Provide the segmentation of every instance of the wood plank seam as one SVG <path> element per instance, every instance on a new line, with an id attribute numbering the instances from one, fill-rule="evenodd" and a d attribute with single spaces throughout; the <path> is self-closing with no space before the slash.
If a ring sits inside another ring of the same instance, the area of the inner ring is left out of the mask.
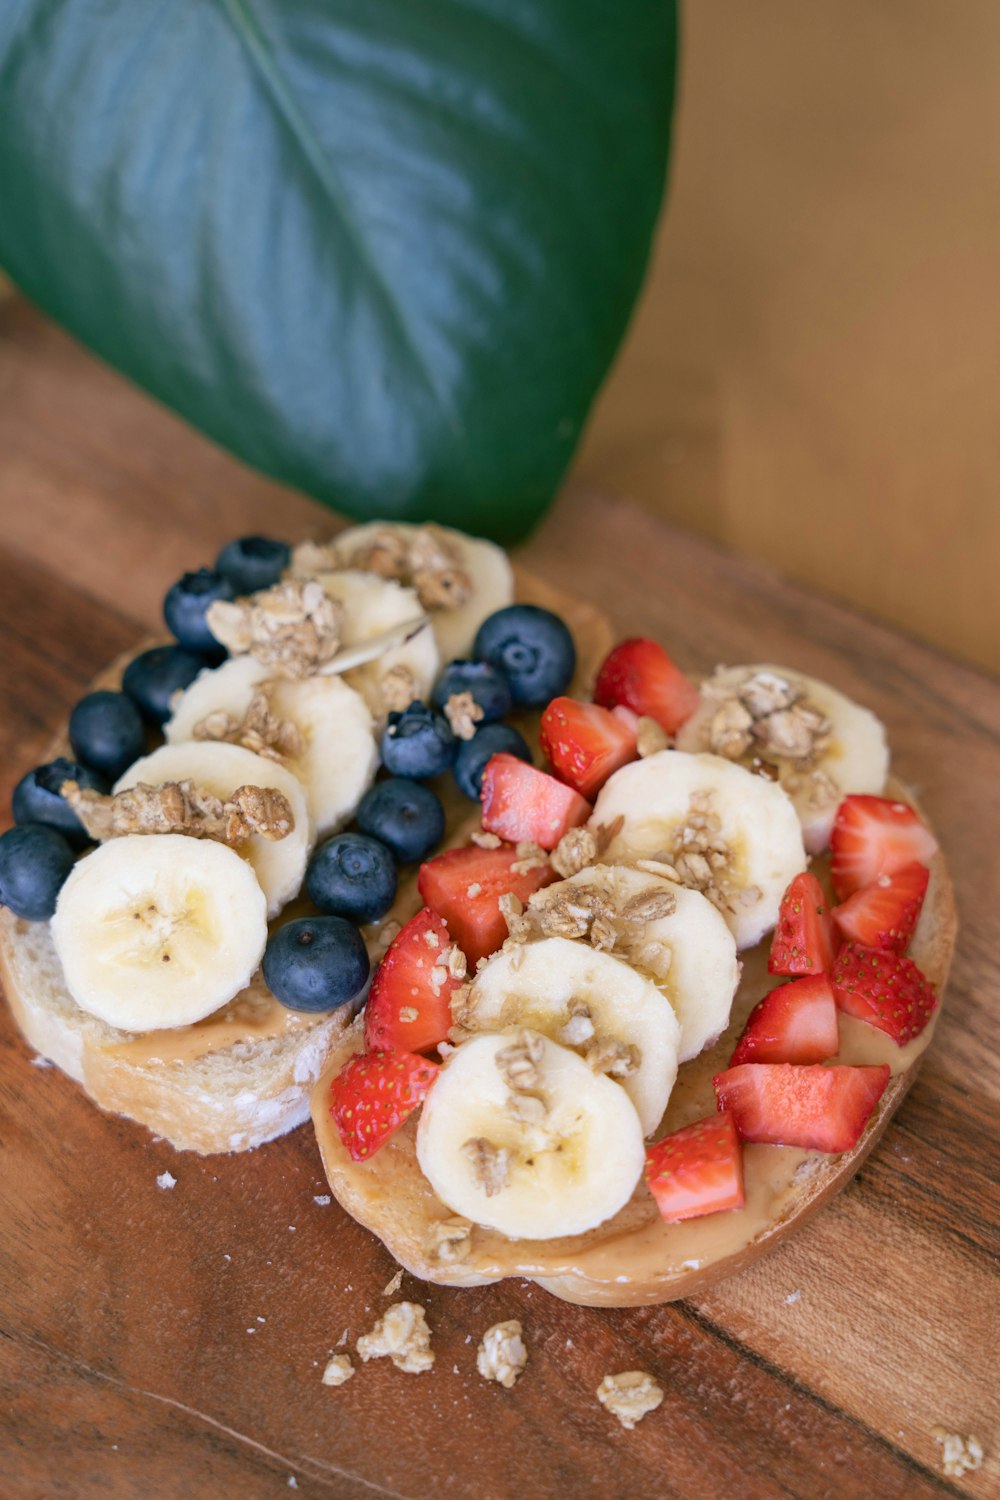
<path id="1" fill-rule="evenodd" d="M 770 1361 L 751 1346 L 745 1344 L 686 1300 L 674 1305 L 688 1321 L 766 1374 L 823 1411 L 844 1421 L 863 1434 L 889 1456 L 924 1479 L 931 1481 L 943 1494 L 962 1496 L 964 1492 L 949 1483 L 939 1474 L 863 1422 L 781 1367 Z"/>
<path id="2" fill-rule="evenodd" d="M 108 1372 L 94 1368 L 75 1355 L 59 1349 L 24 1331 L 13 1331 L 0 1326 L 0 1336 L 13 1343 L 22 1342 L 55 1361 L 69 1367 L 86 1379 L 100 1381 L 138 1397 L 173 1408 L 273 1460 L 286 1468 L 325 1485 L 335 1476 L 391 1500 L 415 1500 L 413 1497 L 377 1484 L 351 1471 L 342 1469 L 326 1461 L 307 1457 L 293 1459 L 270 1448 L 213 1417 L 171 1397 L 134 1385 Z"/>

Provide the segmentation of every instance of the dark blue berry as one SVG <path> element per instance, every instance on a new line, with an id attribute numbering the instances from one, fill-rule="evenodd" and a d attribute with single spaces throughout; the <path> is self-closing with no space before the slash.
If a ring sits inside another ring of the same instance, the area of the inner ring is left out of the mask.
<path id="1" fill-rule="evenodd" d="M 348 832 L 331 837 L 316 849 L 309 862 L 306 874 L 306 887 L 309 898 L 320 911 L 363 923 L 375 922 L 385 915 L 394 901 L 397 887 L 396 863 L 389 848 L 378 839 L 363 834 Z"/>
<path id="2" fill-rule="evenodd" d="M 219 572 L 205 567 L 193 572 L 185 573 L 168 591 L 164 599 L 163 614 L 167 626 L 182 646 L 192 651 L 215 652 L 219 651 L 219 642 L 209 629 L 205 616 L 210 605 L 219 600 L 231 600 L 236 596 L 232 584 Z"/>
<path id="3" fill-rule="evenodd" d="M 449 698 L 456 694 L 468 692 L 483 711 L 481 723 L 497 722 L 510 712 L 513 703 L 510 687 L 505 677 L 486 661 L 455 660 L 445 667 L 435 687 L 433 701 L 436 707 L 443 709 Z"/>
<path id="4" fill-rule="evenodd" d="M 525 706 L 542 706 L 566 690 L 575 670 L 576 654 L 572 637 L 565 623 L 555 614 L 538 606 L 527 604 L 514 604 L 496 612 L 484 621 L 476 635 L 473 652 L 476 659 L 487 661 L 507 678 L 515 704 Z"/>
<path id="5" fill-rule="evenodd" d="M 133 700 L 123 693 L 104 690 L 89 694 L 79 701 L 70 715 L 68 733 L 74 753 L 84 763 L 114 781 L 146 751 L 146 734 L 141 715 Z"/>
<path id="6" fill-rule="evenodd" d="M 262 963 L 263 978 L 273 995 L 287 1008 L 307 1012 L 328 1012 L 343 1006 L 360 994 L 368 980 L 370 969 L 369 956 L 358 927 L 338 916 L 325 915 L 294 920 L 280 927 L 268 940 Z"/>
<path id="7" fill-rule="evenodd" d="M 161 727 L 172 714 L 171 701 L 175 693 L 183 691 L 208 664 L 205 658 L 177 646 L 160 646 L 149 649 L 133 659 L 125 670 L 122 683 L 123 690 L 137 705 L 143 717 L 154 726 Z"/>
<path id="8" fill-rule="evenodd" d="M 422 780 L 443 774 L 452 764 L 456 748 L 455 737 L 446 719 L 416 700 L 404 712 L 390 712 L 381 743 L 381 756 L 384 767 L 393 775 Z"/>
<path id="9" fill-rule="evenodd" d="M 356 822 L 363 832 L 385 843 L 401 863 L 421 861 L 444 836 L 445 816 L 441 802 L 431 789 L 410 779 L 397 778 L 379 781 L 367 792 L 358 809 Z"/>
<path id="10" fill-rule="evenodd" d="M 52 828 L 39 824 L 29 824 L 12 828 L 0 837 L 0 905 L 7 907 L 17 916 L 30 921 L 43 921 L 51 917 L 55 909 L 58 894 L 74 863 L 74 853 L 66 839 Z"/>
<path id="11" fill-rule="evenodd" d="M 12 804 L 15 822 L 20 825 L 43 824 L 56 829 L 74 848 L 82 848 L 88 841 L 88 836 L 72 807 L 59 793 L 63 781 L 73 780 L 83 787 L 107 794 L 111 788 L 107 779 L 83 764 L 64 758 L 59 758 L 27 772 L 14 789 Z"/>
<path id="12" fill-rule="evenodd" d="M 498 753 L 507 753 L 518 757 L 530 764 L 532 760 L 530 748 L 521 734 L 508 724 L 488 724 L 478 730 L 472 739 L 460 743 L 453 768 L 454 778 L 460 790 L 475 801 L 479 799 L 484 769 L 491 756 Z"/>
<path id="13" fill-rule="evenodd" d="M 222 550 L 215 561 L 215 569 L 227 579 L 237 595 L 244 595 L 268 588 L 277 583 L 290 562 L 291 550 L 286 543 L 270 538 L 253 535 L 232 540 Z"/>

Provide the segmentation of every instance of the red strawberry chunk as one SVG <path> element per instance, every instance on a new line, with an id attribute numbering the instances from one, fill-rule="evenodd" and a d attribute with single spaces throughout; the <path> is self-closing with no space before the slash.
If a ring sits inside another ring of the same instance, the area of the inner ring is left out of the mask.
<path id="1" fill-rule="evenodd" d="M 771 973 L 790 975 L 829 973 L 832 968 L 834 955 L 834 940 L 832 920 L 827 900 L 816 877 L 804 871 L 792 880 L 782 900 L 767 967 Z"/>
<path id="2" fill-rule="evenodd" d="M 722 1210 L 742 1208 L 745 1202 L 741 1147 L 732 1116 L 721 1112 L 674 1132 L 646 1149 L 645 1176 L 663 1219 L 672 1222 L 702 1216 Z"/>
<path id="3" fill-rule="evenodd" d="M 808 975 L 773 989 L 753 1009 L 730 1061 L 730 1067 L 749 1062 L 810 1064 L 824 1061 L 836 1055 L 840 1047 L 836 1006 L 830 979 L 825 975 Z"/>
<path id="4" fill-rule="evenodd" d="M 925 865 L 914 861 L 892 874 L 883 874 L 871 885 L 854 892 L 844 903 L 835 908 L 832 915 L 838 929 L 845 939 L 863 946 L 902 952 L 906 949 L 917 923 L 929 881 L 929 871 Z"/>
<path id="5" fill-rule="evenodd" d="M 841 1010 L 885 1032 L 900 1046 L 920 1035 L 937 1007 L 938 998 L 925 976 L 911 959 L 890 951 L 883 951 L 849 942 L 841 946 L 834 968 L 832 980 L 836 1003 Z"/>
<path id="6" fill-rule="evenodd" d="M 749 1063 L 725 1070 L 713 1079 L 720 1110 L 732 1111 L 740 1137 L 748 1141 L 800 1147 L 837 1154 L 855 1147 L 873 1110 L 889 1081 L 890 1068 L 886 1065 L 864 1067 Z"/>
<path id="7" fill-rule="evenodd" d="M 626 639 L 612 650 L 599 669 L 594 692 L 595 702 L 609 708 L 622 704 L 640 715 L 654 718 L 668 734 L 673 734 L 691 716 L 700 701 L 697 687 L 676 665 L 659 644 L 647 638 Z"/>
<path id="8" fill-rule="evenodd" d="M 857 890 L 872 885 L 883 875 L 892 875 L 914 861 L 928 865 L 938 846 L 933 835 L 911 807 L 903 803 L 871 795 L 854 794 L 845 798 L 838 808 L 831 836 L 831 872 L 834 891 L 841 902 Z"/>
<path id="9" fill-rule="evenodd" d="M 553 849 L 568 830 L 585 822 L 592 812 L 592 806 L 572 788 L 510 754 L 498 752 L 488 761 L 483 774 L 481 793 L 483 828 L 511 842 L 534 841 L 547 851 Z"/>
<path id="10" fill-rule="evenodd" d="M 592 799 L 614 771 L 637 757 L 637 721 L 603 707 L 565 697 L 557 697 L 550 702 L 541 716 L 540 741 L 543 752 L 560 778 L 588 799 Z"/>
<path id="11" fill-rule="evenodd" d="M 437 1074 L 437 1065 L 424 1058 L 405 1051 L 378 1051 L 353 1055 L 332 1081 L 330 1088 L 330 1111 L 343 1143 L 354 1161 L 366 1160 L 396 1131 L 423 1101 Z"/>
<path id="12" fill-rule="evenodd" d="M 450 996 L 463 983 L 464 957 L 452 942 L 446 925 L 436 913 L 424 907 L 403 928 L 387 950 L 374 975 L 364 1014 L 364 1033 L 366 1050 L 426 1052 L 445 1040 L 452 1024 Z"/>
<path id="13" fill-rule="evenodd" d="M 471 969 L 482 958 L 497 950 L 507 938 L 507 925 L 498 905 L 501 895 L 511 892 L 525 905 L 532 894 L 555 878 L 556 872 L 547 864 L 515 871 L 512 867 L 519 862 L 516 848 L 506 845 L 492 850 L 472 845 L 444 852 L 420 867 L 418 887 L 422 901 L 443 918 L 454 940 L 465 954 Z"/>

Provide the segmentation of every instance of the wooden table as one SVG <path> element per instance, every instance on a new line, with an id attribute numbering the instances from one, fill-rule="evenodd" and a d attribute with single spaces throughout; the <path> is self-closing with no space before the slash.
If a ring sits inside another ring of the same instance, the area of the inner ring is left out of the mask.
<path id="1" fill-rule="evenodd" d="M 425 1303 L 438 1357 L 433 1373 L 413 1379 L 377 1362 L 339 1391 L 321 1386 L 321 1366 L 346 1329 L 351 1341 L 378 1317 L 394 1266 L 384 1249 L 321 1197 L 326 1188 L 308 1127 L 251 1155 L 203 1159 L 177 1154 L 133 1125 L 102 1115 L 57 1071 L 36 1068 L 5 1013 L 0 1022 L 0 1493 L 4 1497 L 153 1498 L 374 1495 L 522 1500 L 538 1497 L 906 1497 L 998 1494 L 995 1350 L 1000 1340 L 995 1279 L 997 1093 L 995 1014 L 1000 927 L 996 810 L 1000 770 L 1000 687 L 978 674 L 613 500 L 570 488 L 523 556 L 535 571 L 602 604 L 622 628 L 658 634 L 692 670 L 748 656 L 785 662 L 831 680 L 871 704 L 888 723 L 898 773 L 917 787 L 951 859 L 964 924 L 945 1013 L 921 1077 L 859 1179 L 795 1239 L 705 1297 L 671 1306 L 614 1313 L 567 1306 L 527 1283 L 456 1292 L 404 1280 L 402 1292 Z M 181 570 L 208 560 L 227 537 L 253 529 L 322 535 L 326 517 L 308 502 L 246 473 L 15 303 L 0 312 L 0 748 L 5 794 L 97 668 L 157 624 L 160 596 Z M 648 1368 L 666 1390 L 662 1409 L 627 1434 L 595 1404 L 592 1392 L 607 1371 Z M 474 1373 L 474 1343 L 491 1322 L 518 1316 L 531 1349 L 529 1369 L 513 1393 L 485 1383 Z M 937 1423 L 985 1442 L 986 1466 L 958 1483 L 943 1479 L 931 1430 Z M 159 1190 L 156 1175 L 170 1169 L 177 1187 Z"/>

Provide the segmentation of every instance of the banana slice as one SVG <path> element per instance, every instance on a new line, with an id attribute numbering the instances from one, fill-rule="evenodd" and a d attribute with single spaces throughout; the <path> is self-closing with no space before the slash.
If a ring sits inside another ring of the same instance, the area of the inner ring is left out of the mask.
<path id="1" fill-rule="evenodd" d="M 882 793 L 888 776 L 889 756 L 884 726 L 872 713 L 823 682 L 786 668 L 757 664 L 718 669 L 702 686 L 702 703 L 677 735 L 677 749 L 689 752 L 709 751 L 748 766 L 757 758 L 771 766 L 780 783 L 792 799 L 801 820 L 806 851 L 815 855 L 828 846 L 837 806 L 845 793 Z"/>
<path id="2" fill-rule="evenodd" d="M 454 548 L 458 566 L 467 575 L 471 585 L 468 597 L 456 607 L 432 608 L 432 623 L 443 663 L 468 656 L 480 624 L 492 613 L 512 602 L 514 595 L 513 573 L 506 553 L 493 543 L 444 527 L 435 526 L 434 530 Z M 424 529 L 411 523 L 375 521 L 343 531 L 335 540 L 337 555 L 345 567 L 358 567 L 378 535 L 388 529 L 399 536 L 404 544 Z"/>
<path id="3" fill-rule="evenodd" d="M 134 763 L 115 785 L 115 793 L 141 783 L 156 785 L 189 779 L 225 800 L 243 784 L 273 788 L 283 793 L 290 803 L 295 821 L 294 829 L 284 838 L 273 842 L 254 834 L 241 852 L 249 862 L 266 897 L 268 917 L 273 917 L 300 889 L 312 844 L 312 830 L 304 789 L 287 768 L 241 747 L 222 743 L 193 741 L 166 745 Z M 190 848 L 197 841 L 185 838 L 185 847 Z"/>
<path id="4" fill-rule="evenodd" d="M 377 722 L 384 722 L 389 707 L 404 706 L 413 698 L 427 699 L 437 674 L 440 660 L 435 634 L 429 622 L 404 644 L 385 651 L 373 660 L 346 671 L 343 679 L 363 696 Z M 361 645 L 395 626 L 420 618 L 425 613 L 414 590 L 374 574 L 351 570 L 317 574 L 326 592 L 344 605 L 342 646 L 346 648 Z"/>
<path id="5" fill-rule="evenodd" d="M 50 929 L 70 993 L 81 1008 L 115 1028 L 142 1031 L 191 1025 L 223 1006 L 248 984 L 261 960 L 267 937 L 266 899 L 250 865 L 224 844 L 177 835 L 131 835 L 108 841 L 78 862 L 60 892 Z"/>
<path id="6" fill-rule="evenodd" d="M 332 833 L 349 821 L 375 776 L 379 761 L 372 716 L 362 696 L 338 677 L 321 675 L 295 680 L 274 677 L 266 667 L 250 655 L 231 658 L 217 668 L 204 671 L 181 696 L 163 732 L 169 745 L 196 740 L 195 727 L 216 713 L 241 724 L 254 696 L 263 690 L 275 719 L 290 721 L 301 734 L 302 753 L 284 757 L 283 764 L 304 785 L 311 817 L 319 838 Z"/>
<path id="7" fill-rule="evenodd" d="M 581 1053 L 585 1060 L 618 1080 L 631 1099 L 647 1136 L 659 1125 L 676 1078 L 680 1029 L 674 1010 L 654 984 L 620 959 L 583 943 L 560 937 L 552 937 L 502 950 L 477 971 L 461 1023 L 469 1030 L 496 1032 L 523 1025 Z"/>
<path id="8" fill-rule="evenodd" d="M 605 1076 L 593 1072 L 576 1054 L 532 1031 L 484 1036 L 470 1039 L 449 1056 L 426 1099 L 418 1125 L 416 1147 L 419 1165 L 438 1197 L 455 1213 L 514 1238 L 538 1240 L 583 1233 L 615 1215 L 632 1196 L 645 1162 L 642 1131 L 636 1111 L 624 1090 Z"/>
<path id="9" fill-rule="evenodd" d="M 576 890 L 597 890 L 614 905 L 618 935 L 613 954 L 649 977 L 672 1006 L 680 1025 L 679 1062 L 689 1061 L 717 1039 L 727 1027 L 741 972 L 734 939 L 721 914 L 702 894 L 655 875 L 624 866 L 591 865 L 565 881 L 548 886 L 531 898 L 530 908 L 541 910 Z M 654 915 L 657 902 L 674 908 L 664 916 Z"/>
<path id="10" fill-rule="evenodd" d="M 614 772 L 599 794 L 589 826 L 614 831 L 603 856 L 607 864 L 661 863 L 673 870 L 679 883 L 702 891 L 722 914 L 740 950 L 753 945 L 776 924 L 782 894 L 793 876 L 805 868 L 806 859 L 798 817 L 792 802 L 779 785 L 719 756 L 664 750 Z"/>

